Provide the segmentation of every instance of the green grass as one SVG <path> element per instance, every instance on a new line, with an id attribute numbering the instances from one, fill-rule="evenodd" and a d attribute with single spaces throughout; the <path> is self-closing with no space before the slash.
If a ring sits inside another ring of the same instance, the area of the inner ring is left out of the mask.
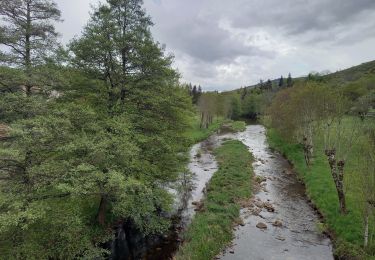
<path id="1" fill-rule="evenodd" d="M 344 182 L 346 186 L 346 193 L 347 207 L 350 212 L 346 215 L 341 215 L 339 209 L 338 198 L 335 187 L 326 158 L 323 154 L 323 143 L 318 135 L 316 144 L 313 164 L 309 170 L 305 165 L 303 151 L 301 146 L 296 144 L 292 144 L 282 139 L 274 129 L 268 129 L 268 139 L 271 147 L 279 151 L 292 162 L 299 176 L 304 181 L 309 196 L 323 215 L 327 224 L 335 239 L 336 245 L 336 254 L 340 256 L 348 255 L 357 257 L 360 259 L 364 258 L 362 250 L 360 246 L 363 244 L 363 220 L 361 214 L 361 198 L 359 190 L 358 177 L 358 167 L 356 163 L 360 155 L 360 151 L 354 148 L 346 165 Z"/>
<path id="2" fill-rule="evenodd" d="M 245 130 L 246 128 L 246 123 L 243 121 L 232 121 L 228 123 L 229 128 L 230 128 L 235 132 L 241 132 Z"/>
<path id="3" fill-rule="evenodd" d="M 211 259 L 221 252 L 224 247 L 232 240 L 233 236 L 232 230 L 235 223 L 239 218 L 240 207 L 239 202 L 242 199 L 250 198 L 251 194 L 252 161 L 252 157 L 245 145 L 238 141 L 228 141 L 214 151 L 219 165 L 219 169 L 214 175 L 209 185 L 206 199 L 204 201 L 204 210 L 198 213 L 193 220 L 186 233 L 186 240 L 177 255 L 176 259 L 202 260 Z"/>
<path id="4" fill-rule="evenodd" d="M 190 144 L 194 144 L 204 140 L 206 139 L 220 128 L 225 121 L 223 118 L 216 118 L 213 123 L 209 125 L 210 126 L 206 129 L 204 128 L 200 128 L 200 120 L 198 116 L 195 116 L 190 124 L 192 126 L 187 130 L 185 134 L 188 139 L 190 140 Z"/>

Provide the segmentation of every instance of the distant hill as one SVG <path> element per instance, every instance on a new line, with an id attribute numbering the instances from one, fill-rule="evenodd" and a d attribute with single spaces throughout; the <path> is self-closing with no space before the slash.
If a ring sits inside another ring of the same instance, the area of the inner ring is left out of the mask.
<path id="1" fill-rule="evenodd" d="M 375 60 L 369 62 L 363 63 L 359 65 L 325 75 L 313 74 L 313 76 L 318 77 L 323 81 L 331 85 L 336 86 L 345 85 L 362 79 L 369 78 L 374 78 L 371 82 L 375 84 Z M 303 77 L 293 78 L 294 81 L 304 80 L 309 76 L 301 76 Z M 271 80 L 275 87 L 278 83 L 280 78 L 278 78 Z M 257 84 L 244 87 L 250 89 L 258 87 L 259 83 Z M 238 89 L 232 91 L 228 91 L 228 93 L 240 90 Z"/>
<path id="2" fill-rule="evenodd" d="M 364 77 L 375 76 L 375 61 L 371 61 L 369 62 L 363 63 L 359 65 L 346 69 L 333 73 L 327 75 L 323 77 L 326 80 L 331 83 L 338 84 L 345 84 L 354 81 L 356 81 Z"/>

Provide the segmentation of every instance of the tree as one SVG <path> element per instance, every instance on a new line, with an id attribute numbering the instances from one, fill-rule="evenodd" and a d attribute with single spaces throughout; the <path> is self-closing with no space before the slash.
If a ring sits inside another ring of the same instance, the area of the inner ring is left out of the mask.
<path id="1" fill-rule="evenodd" d="M 270 113 L 273 126 L 286 138 L 291 138 L 301 144 L 302 144 L 306 166 L 310 166 L 314 150 L 314 137 L 318 130 L 320 121 L 323 117 L 324 104 L 323 100 L 327 98 L 331 95 L 331 91 L 327 88 L 316 83 L 305 82 L 294 86 L 293 88 L 284 89 L 277 94 L 275 99 L 270 108 Z"/>
<path id="2" fill-rule="evenodd" d="M 93 15 L 81 38 L 75 39 L 71 45 L 72 64 L 61 65 L 58 69 L 64 79 L 59 89 L 62 94 L 48 97 L 37 95 L 25 97 L 19 92 L 0 96 L 0 120 L 9 124 L 4 142 L 0 142 L 0 249 L 5 258 L 60 259 L 86 258 L 91 259 L 102 258 L 108 252 L 102 249 L 103 244 L 113 238 L 114 228 L 123 223 L 130 223 L 144 235 L 165 231 L 169 226 L 169 220 L 164 213 L 171 211 L 172 197 L 165 187 L 176 180 L 184 167 L 186 146 L 188 142 L 184 134 L 192 112 L 191 101 L 186 91 L 178 85 L 179 74 L 171 67 L 173 57 L 166 55 L 164 49 L 153 41 L 147 25 L 151 23 L 141 7 L 142 1 L 109 1 L 93 10 Z M 10 85 L 10 77 L 0 77 L 0 84 Z M 19 71 L 7 70 L 7 75 L 16 75 Z M 126 23 L 118 17 L 128 19 Z"/>
<path id="3" fill-rule="evenodd" d="M 279 80 L 278 86 L 281 88 L 284 86 L 284 79 L 282 75 Z"/>
<path id="4" fill-rule="evenodd" d="M 326 156 L 336 188 L 338 196 L 341 215 L 347 213 L 344 184 L 345 164 L 355 142 L 358 141 L 357 135 L 359 134 L 360 126 L 362 125 L 360 117 L 353 117 L 349 118 L 345 116 L 349 110 L 350 104 L 340 93 L 333 92 L 322 99 L 323 105 L 323 119 L 321 124 L 324 134 L 324 153 Z"/>
<path id="5" fill-rule="evenodd" d="M 358 162 L 359 176 L 361 187 L 360 191 L 361 195 L 362 212 L 364 223 L 363 227 L 364 247 L 367 248 L 372 239 L 374 235 L 374 230 L 371 226 L 371 217 L 375 217 L 375 189 L 374 191 L 375 183 L 375 131 L 374 127 L 371 122 L 368 122 L 368 126 L 366 126 L 363 137 L 361 135 L 360 151 L 363 156 L 360 157 Z"/>
<path id="6" fill-rule="evenodd" d="M 264 83 L 262 79 L 261 79 L 259 83 L 259 88 L 262 89 L 263 89 L 264 85 Z"/>
<path id="7" fill-rule="evenodd" d="M 108 110 L 113 114 L 120 100 L 123 105 L 127 95 L 130 90 L 127 86 L 133 79 L 134 75 L 138 74 L 143 71 L 141 58 L 145 58 L 140 54 L 145 50 L 146 43 L 152 45 L 149 28 L 152 24 L 150 17 L 148 17 L 142 8 L 143 0 L 137 0 L 128 1 L 122 0 L 108 0 L 106 4 L 100 4 L 93 14 L 91 19 L 85 29 L 82 37 L 71 42 L 70 47 L 75 57 L 74 64 L 78 67 L 84 68 L 87 72 L 96 77 L 107 82 L 108 94 Z"/>
<path id="8" fill-rule="evenodd" d="M 135 166 L 133 173 L 140 179 L 146 188 L 168 197 L 166 191 L 162 191 L 156 183 L 163 184 L 170 182 L 177 177 L 183 157 L 179 152 L 183 149 L 185 142 L 182 134 L 187 123 L 188 112 L 190 108 L 186 93 L 178 85 L 178 75 L 171 67 L 173 57 L 164 55 L 164 49 L 154 42 L 151 36 L 149 27 L 152 23 L 142 8 L 142 1 L 108 0 L 106 4 L 102 4 L 94 10 L 92 17 L 85 29 L 82 37 L 73 41 L 71 45 L 74 67 L 81 68 L 89 75 L 104 81 L 106 88 L 102 93 L 108 93 L 106 98 L 107 108 L 105 112 L 109 118 L 127 118 L 132 130 L 133 137 L 132 142 L 140 151 L 140 156 L 135 158 Z M 116 203 L 109 194 L 103 193 L 98 208 L 98 222 L 102 224 L 108 222 L 103 219 L 109 209 L 106 205 Z M 163 220 L 155 211 L 150 211 L 150 220 L 156 219 Z M 106 131 L 108 135 L 112 135 L 114 130 L 109 126 Z M 131 216 L 124 215 L 140 226 L 141 222 L 134 220 Z M 106 176 L 106 170 L 103 168 L 102 175 Z M 160 204 L 155 199 L 155 205 Z"/>
<path id="9" fill-rule="evenodd" d="M 200 128 L 208 128 L 208 127 L 213 121 L 213 119 L 218 110 L 217 103 L 218 94 L 211 92 L 207 92 L 209 93 L 205 93 L 199 97 L 197 105 L 201 116 L 200 124 Z"/>
<path id="10" fill-rule="evenodd" d="M 272 81 L 269 79 L 268 79 L 265 85 L 265 89 L 269 91 L 272 90 Z"/>
<path id="11" fill-rule="evenodd" d="M 198 90 L 195 84 L 192 89 L 192 100 L 193 104 L 197 104 L 198 100 Z"/>
<path id="12" fill-rule="evenodd" d="M 288 74 L 287 83 L 287 87 L 292 87 L 293 85 L 293 81 L 291 75 L 291 73 Z"/>
<path id="13" fill-rule="evenodd" d="M 36 79 L 33 75 L 33 71 L 37 65 L 40 65 L 47 56 L 53 51 L 53 47 L 56 46 L 56 38 L 57 34 L 54 27 L 53 22 L 60 20 L 60 12 L 55 3 L 49 0 L 4 0 L 0 2 L 0 16 L 5 24 L 0 26 L 0 45 L 6 46 L 6 52 L 0 53 L 1 63 L 19 67 L 23 69 L 26 75 L 25 88 L 26 94 L 30 96 L 32 87 L 36 84 Z"/>
<path id="14" fill-rule="evenodd" d="M 200 96 L 203 92 L 202 88 L 199 84 L 198 91 L 198 95 Z"/>

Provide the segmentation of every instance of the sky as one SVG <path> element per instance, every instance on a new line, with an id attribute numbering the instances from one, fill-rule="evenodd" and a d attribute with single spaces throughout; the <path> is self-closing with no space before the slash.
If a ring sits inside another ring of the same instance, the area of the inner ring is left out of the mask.
<path id="1" fill-rule="evenodd" d="M 274 79 L 289 73 L 296 77 L 306 75 L 310 72 L 335 71 L 350 67 L 368 61 L 375 60 L 375 0 L 212 0 L 144 0 L 144 6 L 154 23 L 152 30 L 155 40 L 166 45 L 167 53 L 173 53 L 175 57 L 173 66 L 183 75 L 181 81 L 201 85 L 205 91 L 217 90 L 222 91 L 256 84 L 261 80 Z M 79 36 L 89 17 L 90 8 L 100 0 L 55 0 L 62 12 L 63 22 L 56 26 L 61 35 L 62 42 L 66 43 L 75 36 Z"/>

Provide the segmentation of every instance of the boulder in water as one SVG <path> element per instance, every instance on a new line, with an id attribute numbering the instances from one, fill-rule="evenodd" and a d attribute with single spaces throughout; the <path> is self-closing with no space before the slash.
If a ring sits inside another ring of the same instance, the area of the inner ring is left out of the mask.
<path id="1" fill-rule="evenodd" d="M 267 225 L 265 223 L 261 222 L 259 222 L 256 226 L 257 228 L 262 229 L 267 229 Z"/>
<path id="2" fill-rule="evenodd" d="M 275 220 L 272 225 L 276 227 L 282 227 L 283 224 L 282 223 L 280 220 Z"/>

